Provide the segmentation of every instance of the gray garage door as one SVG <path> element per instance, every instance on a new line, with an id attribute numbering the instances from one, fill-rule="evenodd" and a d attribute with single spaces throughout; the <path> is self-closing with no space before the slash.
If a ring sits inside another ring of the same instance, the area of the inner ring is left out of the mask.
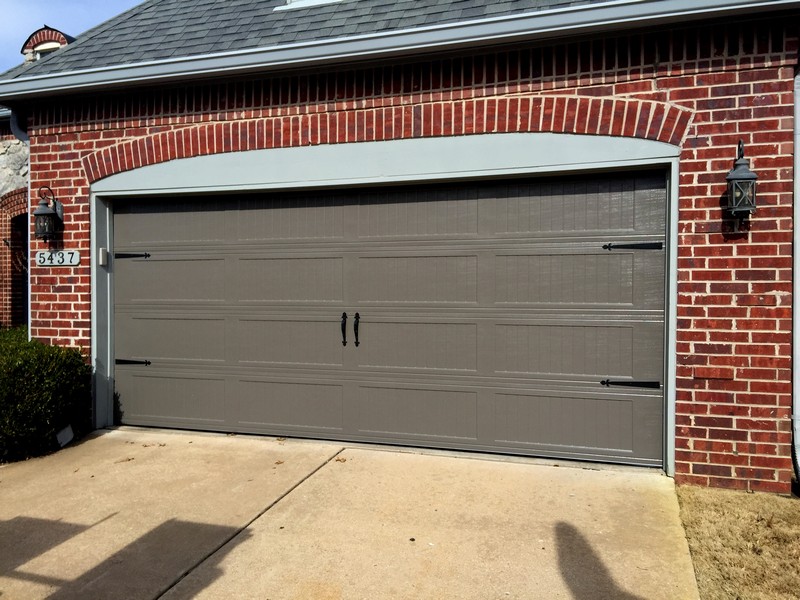
<path id="1" fill-rule="evenodd" d="M 665 173 L 639 172 L 633 174 L 323 191 L 115 201 L 114 212 L 115 377 L 124 423 L 467 449 L 653 465 L 662 463 L 665 227 Z"/>

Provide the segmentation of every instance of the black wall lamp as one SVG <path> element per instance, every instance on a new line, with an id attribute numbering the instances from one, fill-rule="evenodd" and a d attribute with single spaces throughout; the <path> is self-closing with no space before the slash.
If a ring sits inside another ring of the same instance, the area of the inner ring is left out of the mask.
<path id="1" fill-rule="evenodd" d="M 39 191 L 40 201 L 37 208 L 33 213 L 35 225 L 35 237 L 47 241 L 53 240 L 57 233 L 63 229 L 63 218 L 64 212 L 62 203 L 59 202 L 52 191 L 48 186 L 42 186 Z"/>
<path id="2" fill-rule="evenodd" d="M 728 191 L 727 204 L 726 208 L 734 218 L 740 221 L 756 211 L 756 201 L 757 175 L 749 167 L 749 160 L 744 158 L 744 142 L 740 140 L 738 144 L 737 158 L 733 167 L 726 176 Z"/>

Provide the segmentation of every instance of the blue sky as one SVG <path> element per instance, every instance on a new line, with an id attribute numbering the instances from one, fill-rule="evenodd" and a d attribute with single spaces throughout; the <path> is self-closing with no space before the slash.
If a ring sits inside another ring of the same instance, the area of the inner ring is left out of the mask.
<path id="1" fill-rule="evenodd" d="M 21 47 L 31 33 L 45 24 L 75 37 L 94 26 L 142 2 L 144 0 L 0 0 L 0 73 L 22 62 L 23 58 L 20 52 Z"/>

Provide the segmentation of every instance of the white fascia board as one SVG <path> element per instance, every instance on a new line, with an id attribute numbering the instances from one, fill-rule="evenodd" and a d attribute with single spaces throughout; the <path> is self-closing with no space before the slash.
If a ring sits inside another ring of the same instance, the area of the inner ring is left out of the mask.
<path id="1" fill-rule="evenodd" d="M 404 30 L 286 45 L 74 71 L 0 81 L 0 101 L 18 100 L 26 98 L 141 84 L 165 83 L 218 76 L 228 76 L 273 70 L 377 59 L 429 52 L 576 35 L 756 12 L 800 7 L 800 0 L 618 0 L 613 2 L 594 4 Z"/>

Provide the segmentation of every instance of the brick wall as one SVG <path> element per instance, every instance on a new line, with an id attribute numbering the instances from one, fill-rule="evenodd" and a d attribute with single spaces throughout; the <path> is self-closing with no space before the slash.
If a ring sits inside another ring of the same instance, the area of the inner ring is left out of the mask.
<path id="1" fill-rule="evenodd" d="M 190 85 L 157 91 L 103 95 L 35 104 L 30 130 L 33 186 L 49 185 L 67 205 L 65 245 L 89 250 L 88 184 L 113 173 L 176 158 L 251 149 L 496 132 L 541 131 L 632 136 L 663 141 L 681 146 L 678 270 L 677 482 L 787 492 L 790 484 L 791 300 L 793 75 L 797 57 L 797 38 L 784 25 L 789 19 L 750 19 L 745 23 L 685 28 L 437 60 L 248 80 L 214 85 Z M 33 268 L 33 335 L 63 343 L 88 347 L 90 314 L 88 265 L 72 270 Z M 739 139 L 760 179 L 759 207 L 747 230 L 739 233 L 720 207 Z"/>

